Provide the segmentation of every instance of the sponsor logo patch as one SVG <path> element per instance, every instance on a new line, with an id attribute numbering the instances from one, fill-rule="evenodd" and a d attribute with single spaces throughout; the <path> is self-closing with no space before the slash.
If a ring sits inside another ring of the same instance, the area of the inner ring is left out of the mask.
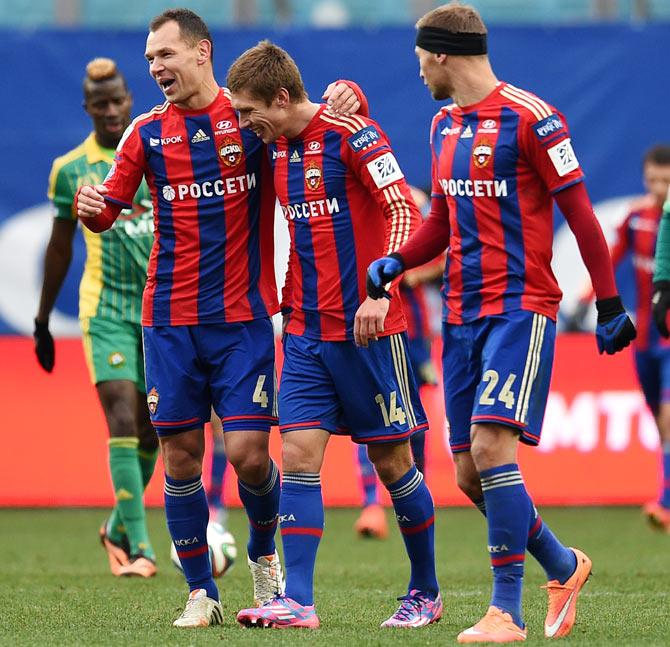
<path id="1" fill-rule="evenodd" d="M 307 151 L 305 151 L 309 154 L 312 154 L 319 153 L 321 149 L 321 143 L 317 141 L 313 141 L 308 143 L 306 147 Z"/>
<path id="2" fill-rule="evenodd" d="M 147 404 L 150 412 L 153 416 L 156 413 L 159 401 L 159 394 L 153 386 L 147 395 Z"/>
<path id="3" fill-rule="evenodd" d="M 165 185 L 162 190 L 162 194 L 165 200 L 169 202 L 173 201 L 176 195 L 176 193 L 174 189 L 171 185 Z"/>
<path id="4" fill-rule="evenodd" d="M 564 125 L 558 115 L 553 114 L 548 117 L 540 121 L 533 125 L 533 129 L 540 140 L 542 140 L 564 129 Z"/>
<path id="5" fill-rule="evenodd" d="M 210 139 L 210 138 L 202 129 L 198 129 L 198 130 L 193 136 L 191 139 L 191 143 L 198 143 L 211 140 Z"/>
<path id="6" fill-rule="evenodd" d="M 377 144 L 381 140 L 381 136 L 374 125 L 369 125 L 352 135 L 347 139 L 347 143 L 355 152 L 359 152 Z"/>
<path id="7" fill-rule="evenodd" d="M 241 162 L 243 152 L 241 144 L 231 137 L 224 137 L 219 146 L 219 155 L 225 164 L 230 167 L 236 166 Z"/>
<path id="8" fill-rule="evenodd" d="M 472 129 L 470 125 L 467 125 L 465 129 L 463 131 L 460 137 L 461 138 L 470 138 L 474 137 Z"/>
<path id="9" fill-rule="evenodd" d="M 373 180 L 378 188 L 383 188 L 404 177 L 404 176 L 392 152 L 387 152 L 371 161 L 366 166 Z"/>
<path id="10" fill-rule="evenodd" d="M 300 155 L 297 150 L 294 150 L 290 157 L 289 162 L 292 163 L 298 163 L 302 161 L 302 159 Z"/>
<path id="11" fill-rule="evenodd" d="M 320 167 L 314 162 L 310 162 L 305 169 L 305 180 L 306 186 L 309 190 L 316 191 L 319 187 L 321 183 L 322 175 L 322 171 Z"/>
<path id="12" fill-rule="evenodd" d="M 150 137 L 149 142 L 151 147 L 155 147 L 160 145 L 165 146 L 172 144 L 178 143 L 182 143 L 183 139 L 181 135 L 173 136 L 158 138 Z"/>
<path id="13" fill-rule="evenodd" d="M 568 138 L 547 149 L 550 158 L 559 176 L 562 177 L 579 168 L 579 163 L 577 158 L 571 145 L 571 140 Z"/>

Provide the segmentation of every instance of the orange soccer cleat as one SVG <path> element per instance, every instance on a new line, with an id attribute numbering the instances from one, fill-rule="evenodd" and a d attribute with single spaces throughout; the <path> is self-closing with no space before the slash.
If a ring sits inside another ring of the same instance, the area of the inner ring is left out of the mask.
<path id="1" fill-rule="evenodd" d="M 670 533 L 670 509 L 664 507 L 657 501 L 650 501 L 645 504 L 643 508 L 643 513 L 651 527 Z"/>
<path id="2" fill-rule="evenodd" d="M 123 573 L 120 572 L 120 568 L 129 564 L 129 556 L 124 547 L 112 541 L 107 534 L 106 526 L 106 522 L 99 528 L 99 535 L 100 541 L 107 554 L 109 562 L 110 569 L 113 575 L 119 576 Z"/>
<path id="3" fill-rule="evenodd" d="M 473 626 L 461 632 L 457 638 L 457 643 L 485 643 L 489 642 L 502 643 L 520 641 L 525 641 L 527 637 L 527 630 L 516 625 L 512 619 L 511 615 L 494 606 L 490 606 L 485 616 Z"/>
<path id="4" fill-rule="evenodd" d="M 387 539 L 389 532 L 388 525 L 384 509 L 380 504 L 372 504 L 363 508 L 359 517 L 354 525 L 354 529 L 359 536 L 380 539 Z"/>
<path id="5" fill-rule="evenodd" d="M 577 566 L 573 574 L 563 585 L 556 580 L 551 580 L 543 588 L 547 589 L 548 599 L 548 609 L 544 627 L 546 637 L 555 638 L 567 636 L 573 628 L 575 621 L 577 600 L 581 590 L 591 574 L 592 562 L 586 554 L 576 548 L 569 548 L 575 553 L 577 560 Z"/>

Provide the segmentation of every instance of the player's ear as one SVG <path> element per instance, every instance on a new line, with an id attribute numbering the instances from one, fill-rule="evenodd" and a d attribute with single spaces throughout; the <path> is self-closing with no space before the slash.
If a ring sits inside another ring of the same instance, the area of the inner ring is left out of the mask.
<path id="1" fill-rule="evenodd" d="M 275 99 L 276 105 L 280 108 L 286 108 L 290 102 L 290 96 L 288 90 L 285 88 L 280 88 L 278 93 Z"/>
<path id="2" fill-rule="evenodd" d="M 441 54 L 435 54 L 436 60 L 439 64 L 443 64 L 446 60 L 448 55 L 443 53 L 439 53 Z"/>
<path id="3" fill-rule="evenodd" d="M 211 59 L 212 44 L 208 39 L 203 39 L 198 42 L 198 57 L 197 62 L 201 65 L 205 63 Z"/>

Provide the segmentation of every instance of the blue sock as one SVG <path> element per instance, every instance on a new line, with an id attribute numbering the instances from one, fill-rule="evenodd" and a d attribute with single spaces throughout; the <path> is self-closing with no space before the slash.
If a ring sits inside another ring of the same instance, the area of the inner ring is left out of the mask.
<path id="1" fill-rule="evenodd" d="M 361 480 L 364 496 L 364 507 L 378 503 L 377 486 L 377 476 L 373 465 L 368 456 L 366 445 L 358 445 L 358 459 L 361 475 Z"/>
<path id="2" fill-rule="evenodd" d="M 274 461 L 270 460 L 270 470 L 267 479 L 259 485 L 248 485 L 238 478 L 238 491 L 249 520 L 250 535 L 247 547 L 249 557 L 253 562 L 262 556 L 273 555 L 275 551 L 275 544 L 274 537 L 278 519 L 280 491 L 280 482 L 278 470 Z"/>
<path id="3" fill-rule="evenodd" d="M 670 508 L 670 442 L 665 441 L 662 445 L 662 463 L 663 467 L 662 482 L 662 491 L 659 503 L 666 508 Z"/>
<path id="4" fill-rule="evenodd" d="M 411 449 L 415 464 L 418 470 L 425 476 L 425 447 L 426 431 L 424 430 L 413 434 L 410 439 Z"/>
<path id="5" fill-rule="evenodd" d="M 479 472 L 487 513 L 489 551 L 493 573 L 493 592 L 490 604 L 508 612 L 519 627 L 524 627 L 521 608 L 524 565 L 529 525 L 532 513 L 532 503 L 527 493 L 517 464 L 507 464 Z"/>
<path id="6" fill-rule="evenodd" d="M 284 472 L 280 503 L 281 531 L 286 572 L 286 596 L 305 606 L 314 605 L 313 588 L 314 567 L 318 548 L 324 527 L 324 513 L 320 477 L 318 473 L 302 473 Z"/>
<path id="7" fill-rule="evenodd" d="M 527 548 L 544 569 L 548 580 L 558 580 L 562 585 L 573 574 L 577 566 L 577 559 L 575 553 L 560 542 L 553 533 L 549 527 L 545 524 L 533 505 L 531 516 L 530 525 L 527 542 Z"/>
<path id="8" fill-rule="evenodd" d="M 432 498 L 421 473 L 417 469 L 415 465 L 408 472 L 395 482 L 387 486 L 410 561 L 411 571 L 408 593 L 415 588 L 435 599 L 439 591 L 435 570 L 434 545 L 434 507 Z"/>
<path id="9" fill-rule="evenodd" d="M 207 591 L 207 596 L 218 601 L 219 593 L 212 576 L 206 533 L 209 515 L 206 496 L 200 476 L 184 480 L 173 479 L 166 474 L 164 490 L 165 509 L 168 529 L 176 548 L 190 591 L 203 588 Z"/>
<path id="10" fill-rule="evenodd" d="M 560 543 L 548 526 L 544 523 L 534 505 L 531 517 L 531 523 L 527 541 L 527 550 L 540 564 L 546 572 L 548 581 L 555 579 L 563 584 L 574 572 L 577 565 L 576 555 Z M 486 516 L 486 505 L 483 498 L 472 503 Z"/>
<path id="11" fill-rule="evenodd" d="M 225 473 L 227 465 L 227 458 L 225 452 L 223 439 L 215 435 L 213 442 L 213 449 L 211 467 L 211 472 L 210 487 L 207 496 L 209 505 L 214 508 L 223 508 L 224 504 L 223 493 Z"/>

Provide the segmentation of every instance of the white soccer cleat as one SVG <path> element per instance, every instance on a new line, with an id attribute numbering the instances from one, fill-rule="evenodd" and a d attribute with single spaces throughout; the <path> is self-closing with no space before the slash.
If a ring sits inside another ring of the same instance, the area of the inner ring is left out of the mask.
<path id="1" fill-rule="evenodd" d="M 223 620 L 223 613 L 221 603 L 208 597 L 205 589 L 195 589 L 190 593 L 184 610 L 180 616 L 173 622 L 173 626 L 185 628 L 206 627 L 212 625 L 222 624 Z"/>
<path id="2" fill-rule="evenodd" d="M 276 598 L 284 595 L 285 589 L 285 581 L 278 553 L 275 550 L 274 555 L 262 556 L 255 562 L 248 557 L 247 562 L 252 575 L 254 592 L 254 603 L 260 607 L 265 603 Z"/>

